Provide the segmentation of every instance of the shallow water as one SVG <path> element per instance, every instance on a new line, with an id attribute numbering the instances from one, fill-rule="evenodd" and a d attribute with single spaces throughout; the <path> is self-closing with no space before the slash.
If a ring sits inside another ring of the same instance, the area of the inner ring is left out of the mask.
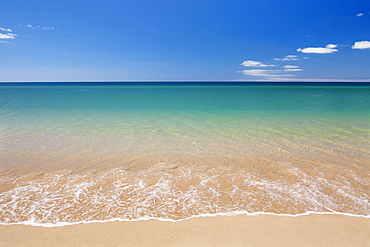
<path id="1" fill-rule="evenodd" d="M 108 85 L 62 85 L 0 86 L 0 163 L 0 223 L 15 223 L 54 224 L 113 220 L 133 220 L 149 218 L 177 220 L 199 215 L 245 213 L 268 213 L 297 215 L 309 212 L 341 213 L 366 216 L 370 216 L 370 86 L 346 86 L 228 85 Z"/>

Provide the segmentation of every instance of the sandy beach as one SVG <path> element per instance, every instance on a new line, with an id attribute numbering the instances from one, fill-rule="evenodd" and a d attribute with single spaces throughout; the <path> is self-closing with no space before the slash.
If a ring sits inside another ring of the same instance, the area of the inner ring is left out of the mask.
<path id="1" fill-rule="evenodd" d="M 169 85 L 85 84 L 72 83 L 45 85 L 10 85 L 1 87 L 2 99 L 0 125 L 0 225 L 0 238 L 0 246 L 325 246 L 370 246 L 370 218 L 347 216 L 350 215 L 370 215 L 370 144 L 369 140 L 370 118 L 370 87 L 316 84 L 294 85 L 222 85 L 214 84 L 185 86 L 175 83 Z M 197 215 L 233 214 L 232 213 L 264 213 L 301 216 L 295 217 L 264 215 L 254 216 L 248 215 L 207 217 L 182 220 Z M 141 220 L 146 218 L 181 220 L 176 222 L 153 220 Z M 56 226 L 62 222 L 70 226 L 46 228 L 41 226 Z M 39 226 L 9 224 L 33 222 Z M 318 215 L 341 211 L 343 215 Z M 316 212 L 316 215 L 302 216 L 306 212 Z"/>
<path id="2" fill-rule="evenodd" d="M 178 222 L 163 222 L 154 220 L 131 222 L 116 222 L 83 224 L 50 228 L 20 225 L 14 225 L 0 226 L 0 240 L 1 246 L 337 246 L 370 246 L 370 219 L 338 215 L 314 215 L 295 217 L 261 215 L 253 216 L 238 215 L 240 216 L 223 216 L 203 218 L 195 218 Z"/>

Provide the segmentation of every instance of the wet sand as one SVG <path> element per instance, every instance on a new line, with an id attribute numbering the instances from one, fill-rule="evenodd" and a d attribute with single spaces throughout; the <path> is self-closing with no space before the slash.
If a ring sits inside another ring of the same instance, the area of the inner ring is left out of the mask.
<path id="1" fill-rule="evenodd" d="M 257 216 L 250 216 L 241 215 L 237 216 L 223 216 L 203 218 L 195 218 L 178 222 L 164 222 L 153 220 L 148 221 L 124 222 L 93 223 L 49 228 L 33 226 L 15 225 L 0 226 L 0 240 L 1 246 L 337 246 L 370 246 L 370 219 L 366 218 L 337 215 L 314 215 L 295 217 L 261 215 Z"/>

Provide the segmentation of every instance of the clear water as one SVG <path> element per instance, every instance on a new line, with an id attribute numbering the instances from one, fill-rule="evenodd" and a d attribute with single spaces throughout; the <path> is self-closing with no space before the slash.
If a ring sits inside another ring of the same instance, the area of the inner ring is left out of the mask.
<path id="1" fill-rule="evenodd" d="M 225 85 L 169 84 L 165 85 L 101 84 L 68 84 L 0 85 L 0 223 L 60 224 L 103 220 L 136 220 L 150 218 L 177 220 L 199 215 L 245 213 L 268 213 L 297 215 L 308 212 L 348 214 L 370 216 L 369 190 L 370 166 L 370 86 L 330 85 Z"/>

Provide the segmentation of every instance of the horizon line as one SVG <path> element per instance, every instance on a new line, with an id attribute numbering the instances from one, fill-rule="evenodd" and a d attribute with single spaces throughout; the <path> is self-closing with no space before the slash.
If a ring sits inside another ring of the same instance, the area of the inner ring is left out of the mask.
<path id="1" fill-rule="evenodd" d="M 114 80 L 110 81 L 110 80 L 105 81 L 103 80 L 95 80 L 87 81 L 83 80 L 79 81 L 79 80 L 74 81 L 73 79 L 69 81 L 0 81 L 0 84 L 21 83 L 177 83 L 175 82 L 183 83 L 214 83 L 370 83 L 370 80 L 334 80 L 336 81 L 328 80 L 310 80 L 298 81 L 300 80 L 294 81 L 295 80 L 287 81 L 272 81 L 242 80 L 227 80 L 223 81 L 209 80 L 121 80 L 123 81 Z"/>
<path id="2" fill-rule="evenodd" d="M 38 81 L 23 81 L 19 80 L 15 81 L 0 81 L 0 83 L 156 83 L 160 82 L 164 83 L 179 82 L 185 83 L 187 82 L 192 83 L 196 82 L 205 83 L 306 83 L 364 83 L 370 83 L 370 79 L 362 80 L 350 80 L 346 79 L 342 80 L 332 80 L 324 79 L 320 80 L 314 79 L 312 80 L 306 79 L 304 80 L 283 80 L 279 81 L 271 80 L 64 80 L 46 81 L 42 80 Z"/>

